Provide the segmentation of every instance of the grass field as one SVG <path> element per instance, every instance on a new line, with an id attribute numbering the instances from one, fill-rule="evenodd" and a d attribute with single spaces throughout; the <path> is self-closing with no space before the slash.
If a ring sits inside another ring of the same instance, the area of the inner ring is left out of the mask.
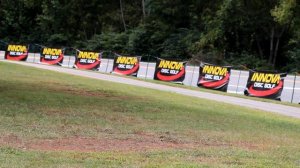
<path id="1" fill-rule="evenodd" d="M 0 62 L 0 167 L 300 167 L 300 120 L 274 114 L 206 100 L 189 97 L 171 93 L 142 88 L 73 76 L 6 63 Z"/>

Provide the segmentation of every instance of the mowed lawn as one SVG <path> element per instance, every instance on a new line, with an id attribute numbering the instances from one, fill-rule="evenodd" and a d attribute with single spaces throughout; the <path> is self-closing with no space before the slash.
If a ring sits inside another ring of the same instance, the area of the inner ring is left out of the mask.
<path id="1" fill-rule="evenodd" d="M 0 62 L 0 167 L 300 167 L 300 120 L 261 111 L 176 94 L 98 80 L 74 76 L 7 63 Z"/>

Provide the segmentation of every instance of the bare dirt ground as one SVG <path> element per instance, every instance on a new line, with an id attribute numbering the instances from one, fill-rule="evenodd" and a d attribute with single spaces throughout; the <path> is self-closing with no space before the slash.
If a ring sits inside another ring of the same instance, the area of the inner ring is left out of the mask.
<path id="1" fill-rule="evenodd" d="M 0 137 L 0 146 L 11 147 L 24 150 L 53 151 L 65 151 L 88 152 L 94 152 L 117 151 L 129 152 L 132 151 L 149 151 L 153 150 L 174 149 L 192 149 L 206 147 L 237 147 L 246 149 L 251 150 L 256 150 L 261 149 L 267 146 L 260 144 L 254 144 L 246 142 L 224 143 L 209 143 L 198 141 L 200 142 L 178 142 L 171 139 L 167 137 L 163 136 L 156 137 L 152 135 L 138 135 L 139 137 L 135 139 L 131 138 L 125 139 L 96 138 L 84 137 L 72 137 L 56 139 L 38 139 L 28 140 L 22 139 L 15 135 L 12 134 Z"/>

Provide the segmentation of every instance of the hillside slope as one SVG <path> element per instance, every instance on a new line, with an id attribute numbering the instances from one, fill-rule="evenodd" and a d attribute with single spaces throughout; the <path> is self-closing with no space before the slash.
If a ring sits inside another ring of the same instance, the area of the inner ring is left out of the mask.
<path id="1" fill-rule="evenodd" d="M 212 93 L 202 91 L 183 88 L 179 87 L 169 86 L 167 82 L 162 82 L 165 84 L 160 83 L 148 82 L 140 80 L 132 79 L 121 76 L 115 76 L 108 74 L 103 74 L 95 72 L 90 71 L 86 71 L 74 69 L 64 68 L 57 66 L 49 66 L 41 64 L 28 63 L 24 62 L 17 61 L 3 61 L 6 62 L 28 66 L 33 67 L 69 74 L 86 77 L 102 80 L 108 81 L 116 83 L 127 84 L 141 87 L 159 90 L 163 91 L 167 91 L 184 95 L 216 101 L 221 102 L 247 107 L 254 109 L 262 110 L 276 113 L 297 118 L 300 118 L 300 106 L 295 104 L 286 103 L 286 104 L 279 102 L 266 99 L 245 97 L 237 96 L 232 96 L 224 95 L 224 93 L 216 91 Z"/>
<path id="2" fill-rule="evenodd" d="M 213 101 L 185 96 L 178 94 L 97 80 L 12 64 L 0 62 L 0 162 L 2 167 L 57 167 L 94 167 L 98 166 L 115 167 L 168 167 L 176 166 L 180 167 L 217 166 L 248 167 L 258 166 L 275 167 L 295 167 L 300 166 L 300 120 L 292 118 Z"/>

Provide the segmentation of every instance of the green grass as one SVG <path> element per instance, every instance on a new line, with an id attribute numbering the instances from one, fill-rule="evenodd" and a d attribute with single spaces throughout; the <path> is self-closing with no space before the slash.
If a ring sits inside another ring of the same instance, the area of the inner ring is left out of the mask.
<path id="1" fill-rule="evenodd" d="M 74 76 L 7 63 L 0 62 L 0 167 L 296 167 L 300 167 L 300 120 L 274 114 L 206 100 L 165 92 Z M 151 135 L 149 139 L 160 139 L 166 143 L 183 144 L 189 144 L 189 147 L 182 146 L 178 148 L 159 148 L 143 150 L 112 150 L 83 152 L 85 151 L 65 151 L 43 150 L 18 147 L 18 141 L 29 142 L 77 137 L 125 141 L 131 138 L 140 142 L 146 141 L 144 135 Z M 10 143 L 2 143 L 7 137 L 12 139 Z"/>

